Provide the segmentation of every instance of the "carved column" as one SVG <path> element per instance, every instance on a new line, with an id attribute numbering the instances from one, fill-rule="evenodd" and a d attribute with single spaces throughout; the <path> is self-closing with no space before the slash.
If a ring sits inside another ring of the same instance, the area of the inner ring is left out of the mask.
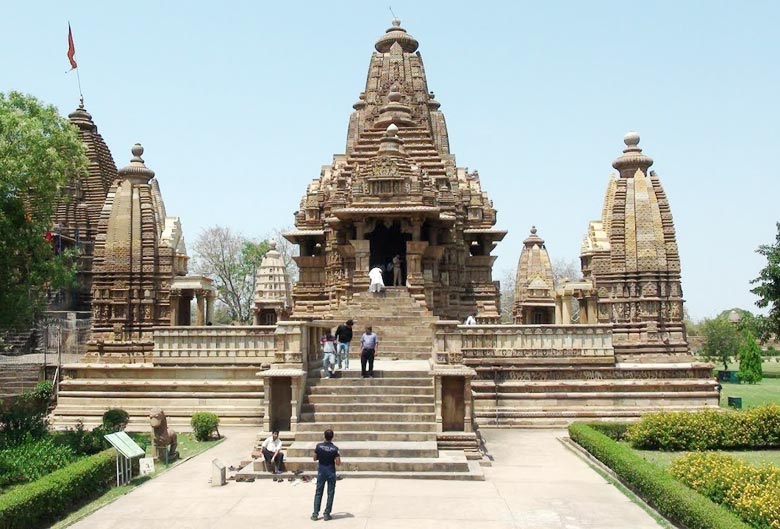
<path id="1" fill-rule="evenodd" d="M 355 270 L 353 278 L 353 286 L 356 291 L 368 290 L 370 283 L 368 276 L 370 261 L 370 240 L 364 240 L 356 239 L 348 241 L 354 247 L 355 265 Z"/>
<path id="2" fill-rule="evenodd" d="M 407 253 L 406 257 L 407 261 L 407 284 L 410 294 L 417 299 L 421 300 L 425 299 L 424 280 L 422 273 L 422 257 L 428 245 L 427 241 L 406 241 Z"/>
<path id="3" fill-rule="evenodd" d="M 205 309 L 204 305 L 205 303 L 205 292 L 202 290 L 195 290 L 197 309 L 195 326 L 202 326 L 206 323 L 204 321 Z"/>
<path id="4" fill-rule="evenodd" d="M 209 322 L 213 322 L 213 314 L 216 298 L 216 292 L 212 290 L 208 292 L 206 299 L 206 319 L 207 323 Z"/>
<path id="5" fill-rule="evenodd" d="M 571 296 L 567 294 L 562 297 L 561 308 L 561 318 L 562 316 L 561 324 L 566 325 L 571 324 L 571 316 L 570 312 L 571 302 Z"/>
<path id="6" fill-rule="evenodd" d="M 171 290 L 169 300 L 170 306 L 170 326 L 178 326 L 178 320 L 180 297 L 180 292 Z"/>

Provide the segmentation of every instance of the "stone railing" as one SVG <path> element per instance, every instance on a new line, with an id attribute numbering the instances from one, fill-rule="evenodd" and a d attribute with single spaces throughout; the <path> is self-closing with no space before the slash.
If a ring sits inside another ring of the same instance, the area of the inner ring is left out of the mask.
<path id="1" fill-rule="evenodd" d="M 186 364 L 259 364 L 274 362 L 276 326 L 178 326 L 155 328 L 154 333 L 154 362 L 161 364 L 167 363 Z"/>
<path id="2" fill-rule="evenodd" d="M 611 327 L 606 325 L 542 325 L 538 326 L 518 325 L 484 325 L 466 326 L 454 321 L 439 321 L 435 328 L 435 358 L 437 363 L 452 364 L 481 360 L 508 359 L 595 358 L 614 357 Z"/>

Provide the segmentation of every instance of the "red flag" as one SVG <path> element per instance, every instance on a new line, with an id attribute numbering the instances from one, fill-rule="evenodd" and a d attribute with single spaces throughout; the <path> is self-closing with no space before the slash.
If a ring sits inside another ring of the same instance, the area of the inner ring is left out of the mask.
<path id="1" fill-rule="evenodd" d="M 67 56 L 69 60 L 72 69 L 77 69 L 77 63 L 74 58 L 75 54 L 75 46 L 73 40 L 70 24 L 68 24 L 69 31 L 68 32 L 68 49 Z"/>

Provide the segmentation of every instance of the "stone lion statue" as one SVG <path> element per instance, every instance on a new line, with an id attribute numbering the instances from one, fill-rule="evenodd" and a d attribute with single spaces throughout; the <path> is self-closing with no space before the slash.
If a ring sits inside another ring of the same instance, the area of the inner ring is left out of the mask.
<path id="1" fill-rule="evenodd" d="M 177 445 L 177 436 L 176 432 L 168 428 L 167 421 L 164 411 L 159 408 L 155 408 L 150 411 L 149 416 L 150 424 L 152 428 L 152 437 L 153 445 L 156 449 L 155 456 L 158 456 L 160 449 L 168 447 L 168 461 L 178 458 Z"/>

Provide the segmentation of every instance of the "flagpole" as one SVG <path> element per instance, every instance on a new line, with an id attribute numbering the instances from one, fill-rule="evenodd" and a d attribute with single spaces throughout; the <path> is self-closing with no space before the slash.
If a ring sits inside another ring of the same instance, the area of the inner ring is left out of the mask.
<path id="1" fill-rule="evenodd" d="M 81 85 L 79 70 L 80 69 L 76 68 L 77 76 L 78 87 L 80 96 L 80 102 L 83 107 L 84 101 Z"/>
<path id="2" fill-rule="evenodd" d="M 67 55 L 71 65 L 71 71 L 76 70 L 77 74 L 77 79 L 81 106 L 83 106 L 84 99 L 80 79 L 80 73 L 76 62 L 74 58 L 75 56 L 75 46 L 73 42 L 71 25 L 68 20 L 68 53 Z"/>

